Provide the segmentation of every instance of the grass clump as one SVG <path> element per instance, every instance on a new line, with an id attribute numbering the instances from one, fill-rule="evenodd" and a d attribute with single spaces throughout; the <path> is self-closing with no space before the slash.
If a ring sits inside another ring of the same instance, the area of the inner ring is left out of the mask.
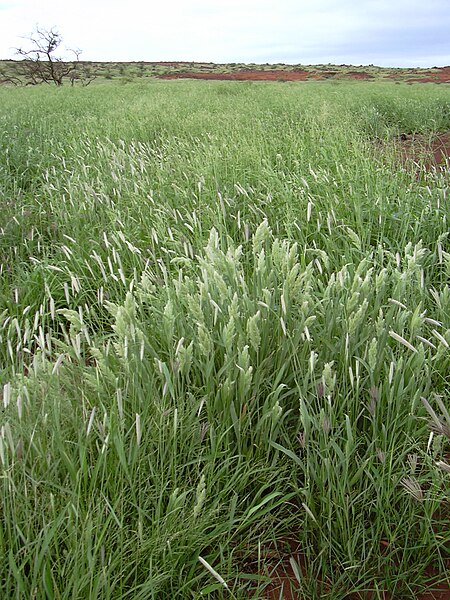
<path id="1" fill-rule="evenodd" d="M 386 590 L 398 597 L 410 597 L 425 581 L 431 563 L 437 578 L 445 578 L 449 556 L 447 411 L 450 331 L 447 171 L 399 165 L 385 145 L 374 152 L 374 137 L 389 139 L 406 127 L 434 132 L 436 121 L 432 107 L 448 103 L 447 90 L 374 84 L 367 89 L 357 84 L 247 84 L 216 82 L 156 82 L 75 90 L 1 89 L 2 111 L 0 266 L 0 345 L 2 404 L 0 451 L 2 513 L 0 526 L 1 586 L 4 597 L 115 598 L 264 597 L 269 578 L 263 550 L 294 538 L 303 559 L 296 566 L 298 597 L 344 597 L 348 593 Z"/>

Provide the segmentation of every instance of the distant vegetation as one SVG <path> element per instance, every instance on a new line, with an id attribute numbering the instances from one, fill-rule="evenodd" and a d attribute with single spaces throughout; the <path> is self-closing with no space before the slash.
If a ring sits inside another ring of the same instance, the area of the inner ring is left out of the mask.
<path id="1" fill-rule="evenodd" d="M 266 79 L 287 80 L 292 78 L 306 80 L 332 80 L 361 79 L 369 81 L 391 80 L 403 82 L 414 81 L 423 81 L 439 83 L 450 83 L 450 68 L 417 69 L 403 68 L 384 68 L 371 65 L 367 66 L 335 65 L 330 64 L 318 65 L 254 64 L 235 63 L 225 64 L 185 62 L 133 62 L 129 63 L 111 62 L 93 62 L 78 60 L 76 73 L 81 73 L 80 81 L 87 81 L 95 77 L 99 82 L 116 81 L 127 83 L 148 78 L 172 78 L 192 76 L 196 78 L 218 78 L 230 75 L 243 79 L 252 79 L 255 74 L 261 76 L 265 74 Z M 0 83 L 27 83 L 28 79 L 24 75 L 22 61 L 0 61 Z M 73 83 L 73 78 L 68 76 L 65 81 Z M 67 62 L 67 67 L 74 64 Z"/>
<path id="2" fill-rule="evenodd" d="M 0 88 L 0 568 L 1 598 L 155 600 L 279 598 L 281 583 L 302 600 L 374 598 L 421 598 L 420 591 L 449 580 L 450 321 L 449 166 L 444 157 L 441 167 L 398 147 L 411 136 L 426 141 L 450 129 L 449 87 L 336 81 L 285 84 L 138 80 L 195 66 L 150 63 L 116 64 L 85 63 L 98 77 L 89 88 L 44 86 Z M 4 61 L 2 67 L 12 73 L 18 63 Z M 390 75 L 373 67 L 376 78 Z M 224 66 L 194 65 L 212 71 Z"/>

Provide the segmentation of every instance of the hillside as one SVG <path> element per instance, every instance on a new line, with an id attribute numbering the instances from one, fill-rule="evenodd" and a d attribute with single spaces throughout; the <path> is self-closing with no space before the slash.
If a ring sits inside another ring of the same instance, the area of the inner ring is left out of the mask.
<path id="1" fill-rule="evenodd" d="M 188 62 L 98 62 L 81 61 L 80 65 L 87 74 L 101 80 L 117 80 L 128 81 L 141 78 L 151 78 L 174 79 L 182 78 L 214 80 L 297 81 L 320 80 L 364 80 L 368 81 L 391 80 L 410 83 L 450 83 L 450 66 L 427 68 L 385 68 L 372 65 L 364 66 L 340 65 L 316 65 L 256 64 L 231 63 L 227 64 Z M 18 82 L 20 61 L 6 60 L 0 62 L 0 84 Z"/>

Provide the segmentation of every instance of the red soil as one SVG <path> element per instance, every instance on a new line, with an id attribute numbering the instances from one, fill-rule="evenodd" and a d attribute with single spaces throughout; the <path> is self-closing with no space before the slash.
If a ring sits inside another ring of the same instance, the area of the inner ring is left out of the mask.
<path id="1" fill-rule="evenodd" d="M 157 75 L 163 79 L 190 79 L 252 81 L 296 81 L 319 80 L 337 77 L 341 79 L 360 80 L 373 80 L 376 76 L 364 71 L 351 71 L 347 72 L 331 71 L 320 71 L 296 69 L 288 70 L 260 70 L 242 69 L 238 71 L 225 73 L 195 71 L 172 73 Z M 402 80 L 411 83 L 450 83 L 450 66 L 430 69 L 417 73 L 413 68 L 409 73 L 402 72 L 397 75 L 387 75 L 388 79 Z M 192 65 L 192 63 L 156 63 L 160 65 L 177 67 L 185 65 Z M 205 66 L 198 66 L 200 70 Z"/>
<path id="2" fill-rule="evenodd" d="M 433 83 L 450 83 L 450 66 L 446 66 L 438 69 L 433 69 L 429 71 L 423 72 L 424 77 L 416 77 L 407 79 L 408 82 Z"/>
<path id="3" fill-rule="evenodd" d="M 435 167 L 445 168 L 448 161 L 450 161 L 450 131 L 439 134 L 431 140 L 422 135 L 412 135 L 402 134 L 399 139 L 398 145 L 401 161 L 411 160 L 415 163 L 428 169 Z"/>
<path id="4" fill-rule="evenodd" d="M 298 589 L 299 585 L 287 555 L 272 572 L 271 577 L 272 581 L 264 591 L 262 596 L 258 596 L 258 600 L 299 600 L 299 596 L 295 590 Z M 450 587 L 449 583 L 443 583 L 441 584 L 430 584 L 429 589 L 425 592 L 417 593 L 413 596 L 411 596 L 411 600 L 450 600 Z M 362 592 L 347 595 L 345 600 L 374 600 L 381 597 L 384 600 L 396 600 L 396 598 L 392 593 L 386 592 L 381 592 L 383 596 L 379 596 L 380 592 L 375 593 L 371 592 Z M 296 556 L 294 557 L 298 565 L 302 568 L 302 557 Z M 327 587 L 324 585 L 324 592 Z M 252 600 L 256 600 L 255 596 Z"/>
<path id="5" fill-rule="evenodd" d="M 303 81 L 312 77 L 317 78 L 317 74 L 306 71 L 298 70 L 294 71 L 272 70 L 268 71 L 250 70 L 243 70 L 230 73 L 204 73 L 194 72 L 176 73 L 158 76 L 164 79 L 176 79 L 183 78 L 217 80 L 239 80 L 268 81 Z"/>
<path id="6" fill-rule="evenodd" d="M 446 160 L 450 160 L 450 132 L 447 132 L 436 137 L 431 144 L 431 148 L 433 155 L 435 165 L 440 165 L 445 164 Z"/>
<path id="7" fill-rule="evenodd" d="M 299 584 L 290 561 L 293 557 L 298 568 L 304 575 L 306 571 L 306 558 L 301 552 L 300 546 L 291 539 L 285 539 L 281 545 L 285 550 L 280 552 L 280 546 L 270 544 L 263 553 L 263 559 L 264 571 L 269 575 L 271 582 L 259 595 L 249 595 L 250 600 L 299 600 L 300 595 L 295 591 L 299 589 Z M 410 596 L 410 600 L 450 600 L 450 586 L 447 582 L 440 584 L 430 583 L 426 592 L 416 592 L 414 596 Z M 388 592 L 375 593 L 367 591 L 368 592 L 352 593 L 347 595 L 345 600 L 374 600 L 378 598 L 385 600 L 399 600 L 399 598 Z M 436 579 L 436 574 L 431 567 L 425 571 L 431 582 Z M 247 564 L 247 570 L 257 573 L 259 569 L 255 565 Z M 322 584 L 323 593 L 327 592 L 327 584 Z M 383 543 L 379 548 L 384 549 Z M 450 569 L 450 560 L 447 565 Z"/>

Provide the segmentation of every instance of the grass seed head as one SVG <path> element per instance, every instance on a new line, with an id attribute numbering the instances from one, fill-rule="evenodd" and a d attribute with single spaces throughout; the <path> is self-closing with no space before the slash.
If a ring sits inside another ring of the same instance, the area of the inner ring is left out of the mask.
<path id="1" fill-rule="evenodd" d="M 421 503 L 424 499 L 424 497 L 422 489 L 419 483 L 415 478 L 411 477 L 404 477 L 400 482 L 406 491 L 414 498 Z"/>

